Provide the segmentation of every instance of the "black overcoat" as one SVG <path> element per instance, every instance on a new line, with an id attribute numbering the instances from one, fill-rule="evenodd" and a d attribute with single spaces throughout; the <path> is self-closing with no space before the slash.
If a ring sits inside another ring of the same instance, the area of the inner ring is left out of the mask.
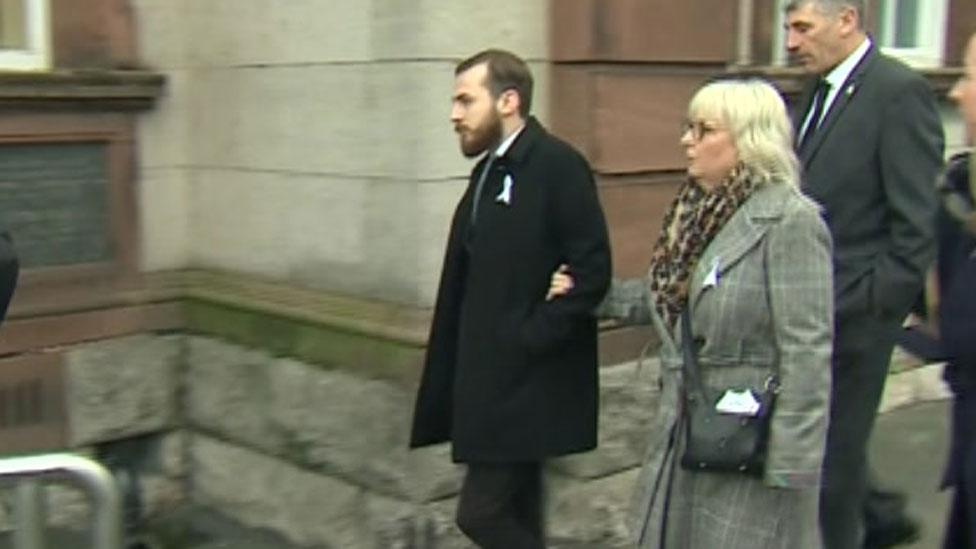
<path id="1" fill-rule="evenodd" d="M 476 165 L 453 217 L 414 418 L 411 440 L 412 448 L 452 440 L 455 462 L 507 462 L 530 461 L 592 449 L 596 446 L 598 394 L 597 327 L 593 312 L 609 287 L 611 264 L 607 230 L 590 167 L 578 152 L 549 133 L 532 117 L 506 153 L 492 163 L 480 200 L 476 226 L 471 224 L 472 198 L 485 158 Z M 570 264 L 575 288 L 567 295 L 547 303 L 545 297 L 553 271 L 562 263 Z"/>

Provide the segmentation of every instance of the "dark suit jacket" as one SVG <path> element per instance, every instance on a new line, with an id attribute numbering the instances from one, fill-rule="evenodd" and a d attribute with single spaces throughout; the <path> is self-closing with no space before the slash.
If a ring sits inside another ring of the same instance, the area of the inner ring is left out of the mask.
<path id="1" fill-rule="evenodd" d="M 470 228 L 472 194 L 485 160 L 477 164 L 453 218 L 414 418 L 411 447 L 452 440 L 455 461 L 499 462 L 530 461 L 591 449 L 596 446 L 598 382 L 595 309 L 609 286 L 611 267 L 607 230 L 590 168 L 584 158 L 570 146 L 547 133 L 535 119 L 531 119 L 506 154 L 495 161 L 485 183 L 474 232 Z M 551 275 L 561 262 L 570 265 L 575 287 L 567 296 L 545 302 Z M 498 200 L 506 176 L 513 180 L 510 204 Z"/>
<path id="2" fill-rule="evenodd" d="M 899 323 L 920 293 L 926 271 L 934 257 L 934 225 L 937 201 L 933 186 L 943 158 L 943 134 L 934 94 L 925 80 L 901 63 L 878 52 L 872 47 L 845 83 L 801 157 L 804 173 L 803 190 L 825 207 L 825 216 L 834 241 L 836 317 L 839 324 L 870 314 Z M 796 105 L 793 118 L 795 128 L 800 128 L 812 99 L 815 83 L 811 83 Z"/>
<path id="3" fill-rule="evenodd" d="M 4 232 L 0 232 L 0 323 L 6 316 L 6 312 L 14 292 L 18 278 L 19 272 L 19 262 L 10 237 L 8 233 Z"/>

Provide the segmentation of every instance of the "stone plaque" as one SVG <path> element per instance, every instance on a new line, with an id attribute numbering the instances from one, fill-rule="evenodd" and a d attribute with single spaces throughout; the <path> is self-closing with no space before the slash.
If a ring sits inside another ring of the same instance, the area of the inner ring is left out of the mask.
<path id="1" fill-rule="evenodd" d="M 40 143 L 36 144 L 0 144 L 0 226 L 8 230 L 12 236 L 23 268 L 48 267 L 110 261 L 112 257 L 109 229 L 107 145 L 103 143 Z"/>

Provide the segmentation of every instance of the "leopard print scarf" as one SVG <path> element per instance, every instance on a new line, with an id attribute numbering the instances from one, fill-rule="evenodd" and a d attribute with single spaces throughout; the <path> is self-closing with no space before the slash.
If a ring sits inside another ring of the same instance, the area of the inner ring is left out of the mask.
<path id="1" fill-rule="evenodd" d="M 661 233 L 653 249 L 648 276 L 653 304 L 668 328 L 673 329 L 687 301 L 690 277 L 707 246 L 726 223 L 751 194 L 760 180 L 741 164 L 723 182 L 710 192 L 692 180 L 685 181 L 664 219 Z"/>

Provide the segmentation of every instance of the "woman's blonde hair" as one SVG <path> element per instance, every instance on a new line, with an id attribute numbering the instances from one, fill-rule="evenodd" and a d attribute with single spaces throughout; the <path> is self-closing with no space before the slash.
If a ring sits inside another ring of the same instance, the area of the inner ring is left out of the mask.
<path id="1" fill-rule="evenodd" d="M 737 149 L 740 162 L 758 176 L 764 182 L 784 182 L 797 185 L 799 180 L 799 163 L 793 149 L 793 130 L 783 99 L 773 86 L 759 78 L 738 78 L 718 80 L 705 85 L 693 96 L 688 109 L 689 120 L 712 119 L 729 130 Z"/>

